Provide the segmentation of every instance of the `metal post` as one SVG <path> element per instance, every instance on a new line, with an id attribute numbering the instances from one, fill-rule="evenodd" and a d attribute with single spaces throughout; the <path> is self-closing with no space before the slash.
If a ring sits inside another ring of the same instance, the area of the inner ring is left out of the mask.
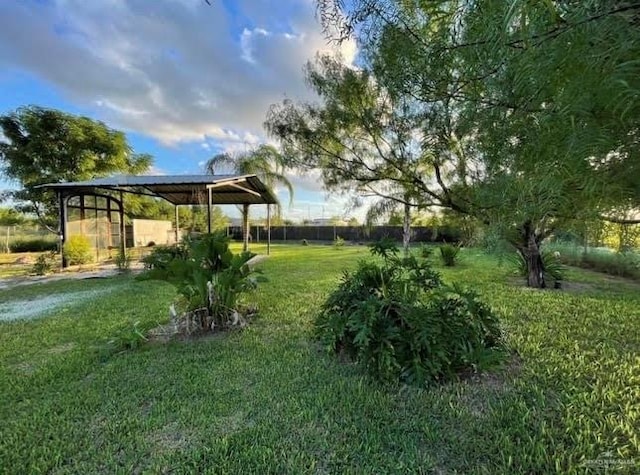
<path id="1" fill-rule="evenodd" d="M 100 236 L 100 226 L 98 212 L 98 197 L 94 194 L 94 205 L 95 235 L 96 257 L 96 261 L 100 261 L 100 244 L 99 240 Z"/>
<path id="2" fill-rule="evenodd" d="M 121 257 L 123 260 L 126 259 L 126 229 L 124 217 L 124 209 L 123 192 L 121 191 L 119 192 L 120 206 L 119 214 L 120 220 L 120 233 L 121 237 L 120 242 L 120 247 Z"/>
<path id="3" fill-rule="evenodd" d="M 178 206 L 177 204 L 174 206 L 175 210 L 175 243 L 177 244 L 179 241 L 179 213 Z"/>
<path id="4" fill-rule="evenodd" d="M 211 216 L 212 196 L 212 189 L 208 187 L 208 191 L 207 212 L 207 225 L 208 233 L 211 234 Z"/>
<path id="5" fill-rule="evenodd" d="M 243 211 L 242 215 L 243 223 L 243 251 L 248 251 L 249 247 L 248 243 L 249 239 L 249 231 L 250 233 L 249 224 L 249 218 L 248 220 L 249 212 L 249 204 L 243 204 Z"/>
<path id="6" fill-rule="evenodd" d="M 271 235 L 271 225 L 270 204 L 268 204 L 267 207 L 267 255 L 270 255 Z"/>
<path id="7" fill-rule="evenodd" d="M 63 192 L 58 192 L 59 209 L 60 229 L 60 244 L 61 260 L 62 258 L 61 264 L 63 268 L 67 267 L 68 263 L 64 254 L 64 245 L 66 241 L 66 219 L 67 221 L 66 212 L 66 202 L 65 198 L 62 193 Z"/>

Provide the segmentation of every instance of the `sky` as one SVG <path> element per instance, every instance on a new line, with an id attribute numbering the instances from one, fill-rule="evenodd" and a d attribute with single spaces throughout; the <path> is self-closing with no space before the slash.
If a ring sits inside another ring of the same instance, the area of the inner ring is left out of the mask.
<path id="1" fill-rule="evenodd" d="M 287 98 L 295 100 L 315 100 L 304 81 L 303 68 L 317 53 L 338 52 L 348 65 L 355 60 L 357 49 L 353 43 L 347 42 L 338 47 L 327 42 L 316 19 L 314 0 L 210 0 L 210 6 L 203 0 L 0 0 L 0 114 L 27 105 L 50 107 L 100 120 L 113 128 L 125 131 L 134 151 L 154 155 L 153 174 L 199 174 L 205 161 L 221 151 L 241 152 L 268 141 L 262 126 L 269 105 Z M 345 211 L 346 198 L 325 193 L 318 175 L 303 175 L 290 173 L 295 190 L 292 206 L 285 190 L 276 190 L 283 205 L 284 216 L 295 220 L 336 216 L 362 216 L 365 210 Z M 0 180 L 0 188 L 16 186 Z"/>

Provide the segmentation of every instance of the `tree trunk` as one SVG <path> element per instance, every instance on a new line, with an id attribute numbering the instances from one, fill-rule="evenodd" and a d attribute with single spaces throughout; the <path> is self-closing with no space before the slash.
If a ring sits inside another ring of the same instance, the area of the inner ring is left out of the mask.
<path id="1" fill-rule="evenodd" d="M 405 202 L 404 207 L 403 232 L 403 247 L 405 256 L 409 256 L 410 235 L 411 213 L 411 208 L 409 204 Z"/>
<path id="2" fill-rule="evenodd" d="M 526 222 L 522 229 L 522 242 L 518 247 L 518 251 L 521 255 L 526 265 L 527 275 L 527 283 L 528 287 L 537 288 L 546 288 L 546 284 L 544 276 L 544 265 L 540 249 L 540 239 L 536 234 L 530 222 Z"/>

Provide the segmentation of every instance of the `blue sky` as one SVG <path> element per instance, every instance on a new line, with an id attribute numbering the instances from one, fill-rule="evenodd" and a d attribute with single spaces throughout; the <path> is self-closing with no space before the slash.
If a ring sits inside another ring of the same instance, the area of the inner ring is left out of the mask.
<path id="1" fill-rule="evenodd" d="M 155 157 L 154 172 L 164 174 L 200 173 L 203 162 L 219 151 L 240 152 L 267 141 L 262 125 L 268 106 L 285 98 L 304 100 L 313 99 L 303 80 L 303 65 L 319 52 L 335 52 L 323 36 L 314 15 L 315 9 L 313 0 L 211 0 L 211 7 L 202 0 L 23 0 L 0 2 L 0 114 L 28 104 L 55 108 L 101 120 L 114 128 L 125 131 L 136 152 L 149 153 Z M 296 219 L 345 215 L 345 198 L 325 195 L 317 176 L 291 173 L 296 192 L 293 206 L 284 208 L 285 216 Z M 351 43 L 345 43 L 339 50 L 347 63 L 354 60 L 357 48 Z M 289 203 L 286 191 L 277 190 L 283 203 Z M 0 180 L 0 187 L 5 188 L 12 184 Z M 361 216 L 362 211 L 347 214 Z"/>

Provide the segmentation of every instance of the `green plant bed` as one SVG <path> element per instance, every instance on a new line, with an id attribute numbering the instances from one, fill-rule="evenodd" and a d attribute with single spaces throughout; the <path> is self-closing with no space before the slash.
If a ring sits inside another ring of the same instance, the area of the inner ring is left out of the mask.
<path id="1" fill-rule="evenodd" d="M 256 255 L 249 252 L 234 253 L 229 249 L 230 238 L 222 232 L 188 239 L 173 246 L 157 246 L 151 253 L 142 259 L 148 270 L 140 278 L 166 281 L 174 285 L 180 297 L 171 307 L 172 322 L 177 332 L 189 334 L 244 326 L 249 318 L 256 313 L 255 306 L 249 305 L 242 301 L 243 296 L 256 288 L 259 281 L 264 281 L 257 270 L 251 268 L 247 263 Z"/>
<path id="2" fill-rule="evenodd" d="M 382 262 L 361 261 L 354 273 L 345 273 L 339 286 L 329 296 L 315 324 L 317 337 L 329 351 L 344 353 L 365 367 L 373 376 L 386 381 L 401 380 L 421 385 L 430 382 L 452 377 L 458 373 L 472 369 L 481 370 L 498 361 L 502 355 L 502 337 L 497 318 L 474 292 L 455 286 L 444 286 L 438 273 L 432 270 L 425 260 L 420 261 L 413 257 L 398 258 L 399 251 L 391 241 L 384 240 L 371 246 L 371 253 L 382 258 Z"/>

